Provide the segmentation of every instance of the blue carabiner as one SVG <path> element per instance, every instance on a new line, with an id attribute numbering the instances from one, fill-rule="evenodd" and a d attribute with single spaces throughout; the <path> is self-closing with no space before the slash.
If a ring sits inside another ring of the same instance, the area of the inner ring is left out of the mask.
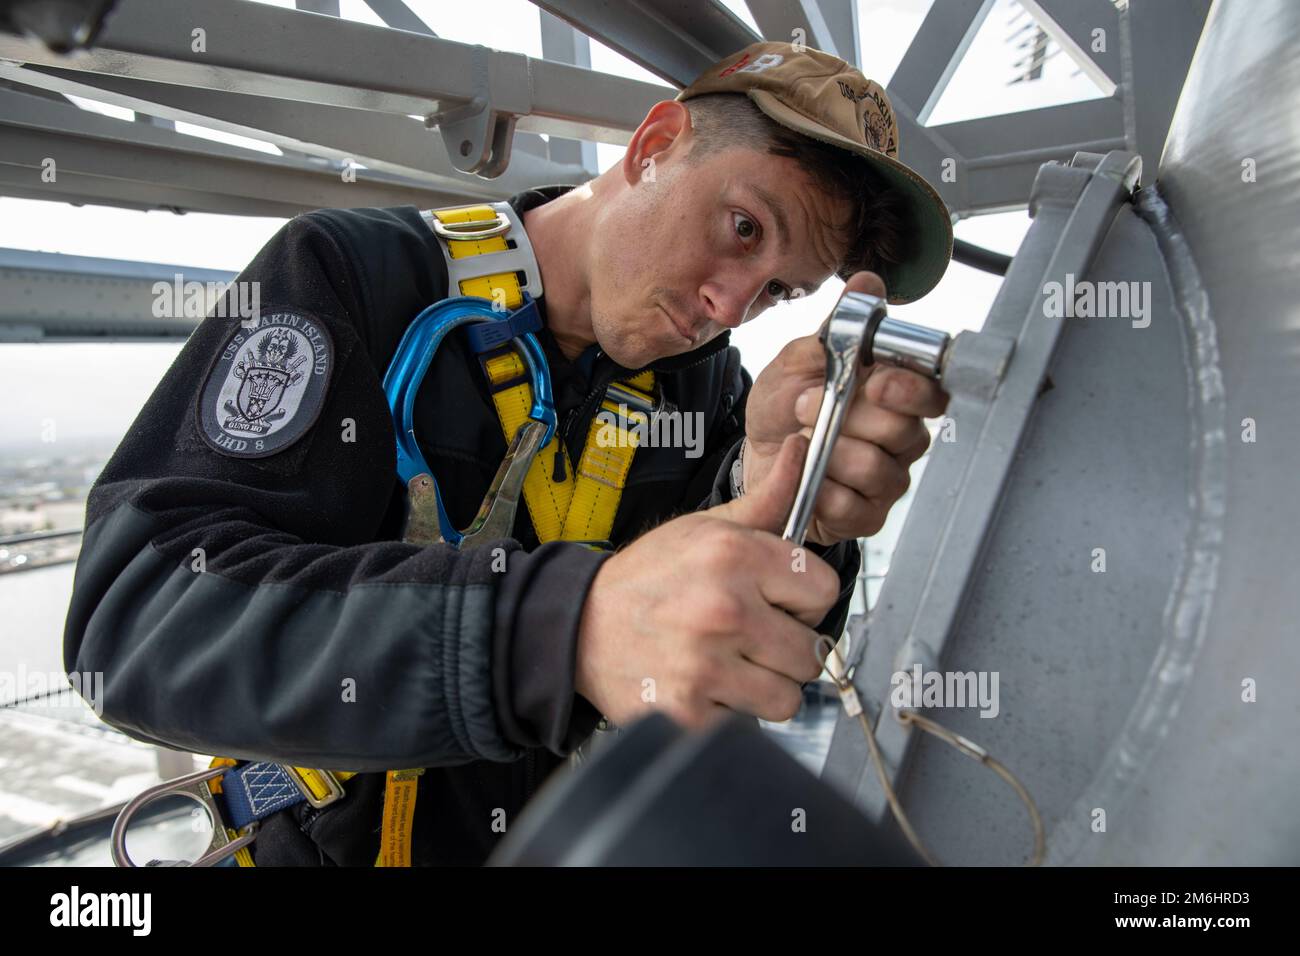
<path id="1" fill-rule="evenodd" d="M 546 426 L 539 448 L 549 443 L 556 429 L 556 414 L 548 365 L 540 343 L 531 331 L 517 334 L 526 310 L 536 310 L 536 305 L 525 292 L 523 305 L 505 316 L 487 299 L 475 296 L 462 296 L 446 299 L 424 309 L 409 325 L 384 376 L 383 386 L 390 408 L 396 433 L 398 475 L 405 484 L 419 474 L 433 475 L 419 448 L 414 431 L 414 405 L 417 392 L 438 347 L 449 332 L 461 326 L 493 322 L 498 327 L 476 337 L 482 343 L 514 341 L 527 366 L 532 388 L 532 404 L 528 416 Z M 453 526 L 434 480 L 438 519 L 443 540 L 457 548 L 464 535 Z"/>

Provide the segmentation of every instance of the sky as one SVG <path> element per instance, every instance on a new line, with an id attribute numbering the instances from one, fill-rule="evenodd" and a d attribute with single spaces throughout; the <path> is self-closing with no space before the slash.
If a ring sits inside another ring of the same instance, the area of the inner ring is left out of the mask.
<path id="1" fill-rule="evenodd" d="M 11 398 L 0 447 L 34 447 L 51 421 L 62 439 L 118 439 L 125 431 L 180 348 L 178 344 L 114 344 L 0 345 L 0 375 Z M 0 247 L 135 260 L 239 271 L 282 224 L 284 219 L 137 211 L 0 197 Z M 1096 97 L 1101 94 L 1062 54 L 1048 60 L 1042 81 L 1008 87 L 1012 72 L 1006 39 L 1028 19 L 1013 0 L 998 0 L 929 119 L 930 125 Z M 537 8 L 527 0 L 477 0 L 470 4 L 440 0 L 409 0 L 409 6 L 442 37 L 541 57 Z M 889 307 L 892 316 L 952 332 L 981 327 L 1001 280 L 953 262 L 939 287 L 914 304 Z M 773 308 L 731 334 L 747 369 L 755 377 L 790 339 L 813 332 L 837 300 L 843 284 L 832 278 L 814 295 Z M 859 40 L 864 74 L 886 86 L 933 0 L 859 0 Z M 955 236 L 1007 254 L 1015 252 L 1030 222 L 1024 211 L 964 219 L 955 226 Z M 661 84 L 661 80 L 593 40 L 592 69 Z M 342 16 L 376 24 L 378 19 L 361 0 L 341 0 Z M 275 147 L 179 124 L 178 130 L 273 151 Z M 602 171 L 620 160 L 623 147 L 598 143 L 598 168 Z M 754 27 L 743 0 L 724 0 L 724 6 Z M 77 105 L 129 119 L 126 111 L 82 101 Z M 275 5 L 293 7 L 292 0 L 273 0 Z"/>

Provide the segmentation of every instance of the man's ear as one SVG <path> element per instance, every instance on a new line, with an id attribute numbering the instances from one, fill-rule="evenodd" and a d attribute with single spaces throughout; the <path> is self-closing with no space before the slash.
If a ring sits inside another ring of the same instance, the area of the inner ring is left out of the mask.
<path id="1" fill-rule="evenodd" d="M 689 112 L 684 103 L 674 100 L 666 100 L 655 103 L 632 136 L 622 162 L 622 171 L 629 186 L 644 181 L 653 182 L 656 165 L 687 148 L 692 129 Z"/>

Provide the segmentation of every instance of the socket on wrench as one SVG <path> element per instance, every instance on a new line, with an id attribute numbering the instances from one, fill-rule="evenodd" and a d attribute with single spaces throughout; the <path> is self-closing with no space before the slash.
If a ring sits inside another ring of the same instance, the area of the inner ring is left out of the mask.
<path id="1" fill-rule="evenodd" d="M 940 379 L 951 339 L 946 333 L 887 317 L 886 301 L 880 297 L 858 292 L 844 292 L 820 330 L 819 337 L 826 354 L 825 388 L 808 449 L 800 482 L 783 537 L 800 547 L 804 544 L 819 489 L 824 479 L 831 452 L 841 429 L 844 414 L 853 398 L 859 366 L 880 363 L 903 367 L 935 379 Z"/>

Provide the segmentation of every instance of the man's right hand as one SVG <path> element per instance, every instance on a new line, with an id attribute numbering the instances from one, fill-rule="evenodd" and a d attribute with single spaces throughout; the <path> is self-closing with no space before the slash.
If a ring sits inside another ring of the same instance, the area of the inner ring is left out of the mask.
<path id="1" fill-rule="evenodd" d="M 788 436 L 763 482 L 738 500 L 669 521 L 639 538 L 603 563 L 589 590 L 579 627 L 575 689 L 617 725 L 625 725 L 655 708 L 687 727 L 701 727 L 733 709 L 776 722 L 792 718 L 802 706 L 801 683 L 817 678 L 821 668 L 816 627 L 839 597 L 839 575 L 821 557 L 780 538 L 796 492 L 809 439 L 797 433 Z"/>

